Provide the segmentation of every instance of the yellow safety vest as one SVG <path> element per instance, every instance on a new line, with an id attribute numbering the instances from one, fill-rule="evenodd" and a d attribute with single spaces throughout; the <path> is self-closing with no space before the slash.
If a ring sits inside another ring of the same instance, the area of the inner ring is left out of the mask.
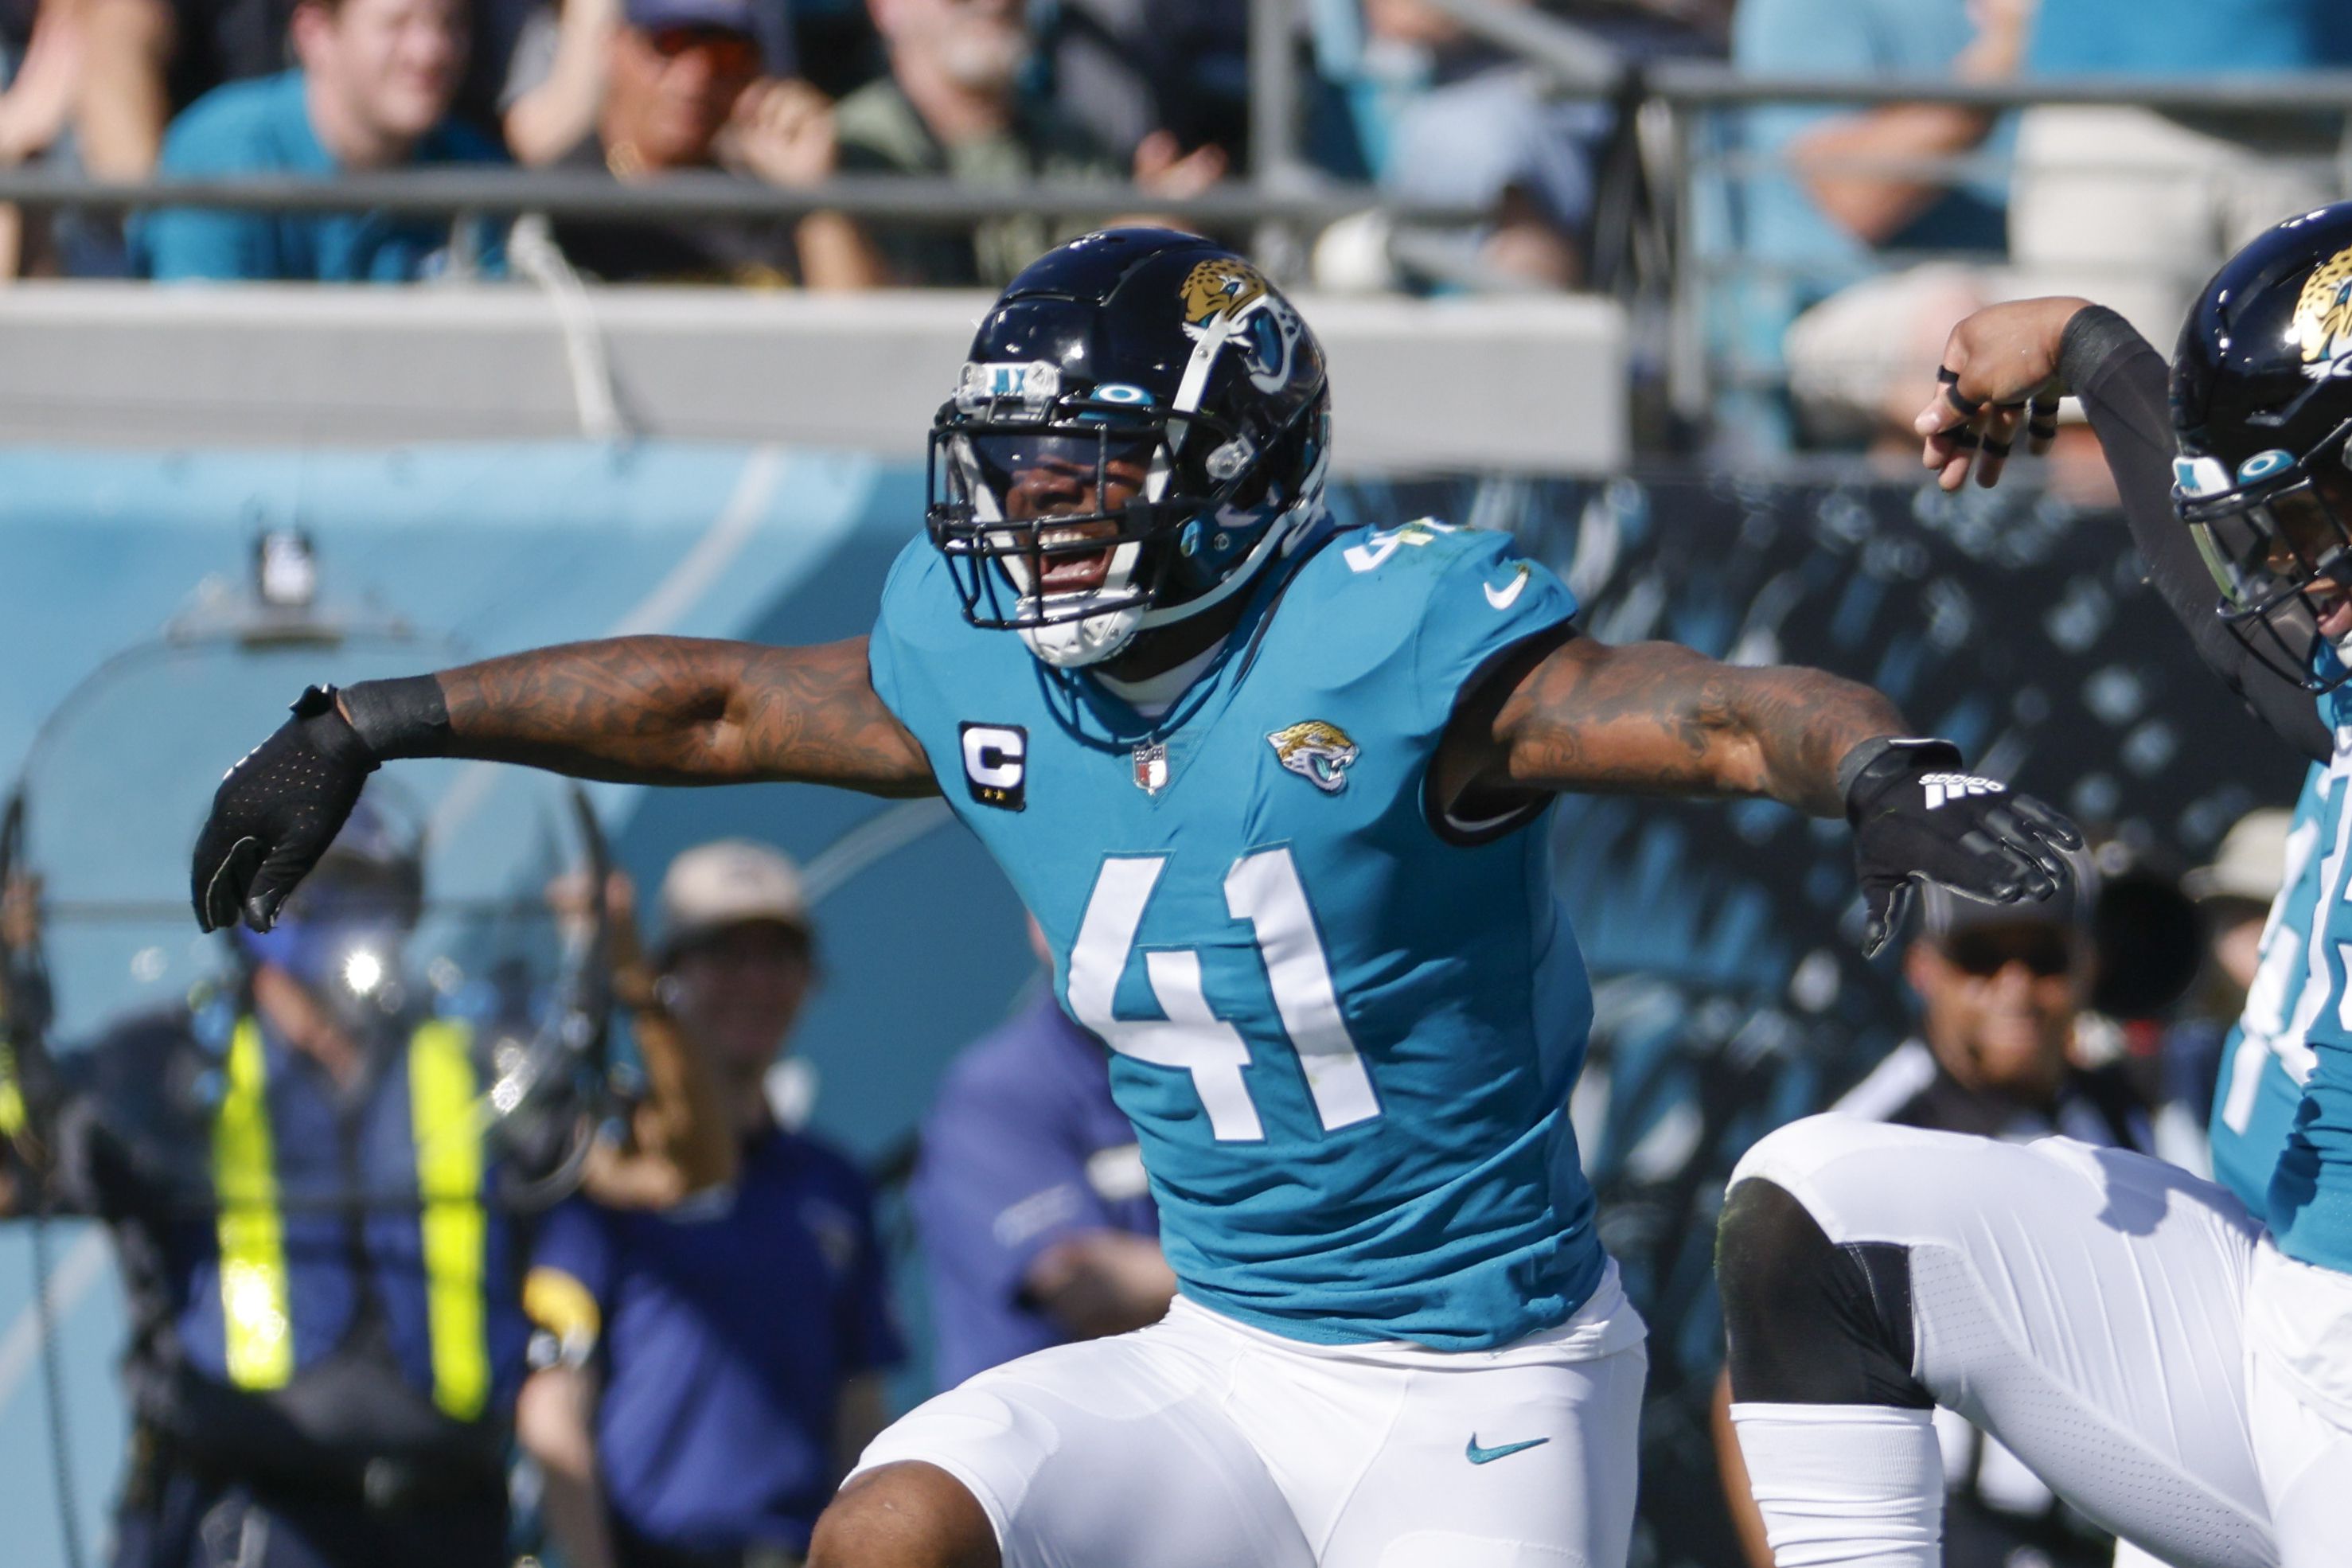
<path id="1" fill-rule="evenodd" d="M 26 1112 L 17 1072 L 16 1059 L 13 1043 L 4 1037 L 0 1037 L 0 1136 L 13 1138 L 25 1130 L 26 1123 Z"/>
<path id="2" fill-rule="evenodd" d="M 410 1038 L 407 1063 L 435 1403 L 454 1419 L 476 1420 L 486 1409 L 490 1384 L 486 1299 L 488 1219 L 481 1200 L 483 1168 L 482 1113 L 466 1026 L 437 1019 L 421 1026 Z M 221 1295 L 229 1377 L 241 1389 L 262 1391 L 284 1387 L 295 1372 L 292 1324 L 272 1132 L 268 1109 L 266 1059 L 258 1024 L 249 1016 L 238 1021 L 229 1047 L 224 1095 L 214 1120 L 212 1146 Z"/>

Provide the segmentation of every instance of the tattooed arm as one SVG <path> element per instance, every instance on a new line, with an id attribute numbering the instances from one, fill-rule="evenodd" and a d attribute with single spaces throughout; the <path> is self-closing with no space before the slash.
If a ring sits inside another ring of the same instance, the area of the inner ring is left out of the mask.
<path id="1" fill-rule="evenodd" d="M 831 784 L 877 795 L 906 796 L 937 792 L 923 750 L 877 697 L 869 680 L 865 637 L 815 647 L 788 647 L 684 637 L 638 637 L 553 647 L 443 671 L 436 677 L 447 713 L 445 755 L 526 763 L 583 777 L 657 784 L 707 784 L 782 780 Z"/>
<path id="2" fill-rule="evenodd" d="M 1565 791 L 1770 796 L 1819 816 L 1844 816 L 1853 828 L 1865 955 L 1876 954 L 1900 929 L 1910 887 L 1925 880 L 1993 904 L 2049 897 L 2070 880 L 2081 837 L 2069 821 L 2040 802 L 1963 772 L 1960 750 L 1948 741 L 1898 738 L 1906 725 L 1891 700 L 1871 689 L 1811 668 L 1730 667 L 1667 642 L 1612 647 L 1565 631 L 1525 644 L 1458 708 L 1433 768 L 1428 804 L 1459 821 L 1500 819 L 1541 793 Z"/>
<path id="3" fill-rule="evenodd" d="M 282 903 L 339 832 L 370 773 L 393 758 L 446 756 L 519 763 L 598 780 L 670 784 L 786 781 L 824 783 L 885 795 L 921 795 L 936 790 L 923 751 L 873 690 L 864 638 L 800 648 L 648 636 L 546 648 L 425 676 L 305 691 L 288 722 L 231 768 L 221 783 L 192 858 L 192 899 L 200 925 L 210 931 L 239 922 L 267 931 Z"/>
<path id="4" fill-rule="evenodd" d="M 1771 796 L 1819 816 L 1842 816 L 1848 809 L 1839 782 L 1840 764 L 1862 742 L 1904 732 L 1904 720 L 1889 700 L 1866 687 L 1811 668 L 1730 667 L 1669 642 L 1609 646 L 1586 636 L 1539 638 L 1518 651 L 1459 707 L 1436 763 L 1432 797 L 1459 816 L 1478 818 L 1508 809 L 1514 796 L 1559 791 Z"/>

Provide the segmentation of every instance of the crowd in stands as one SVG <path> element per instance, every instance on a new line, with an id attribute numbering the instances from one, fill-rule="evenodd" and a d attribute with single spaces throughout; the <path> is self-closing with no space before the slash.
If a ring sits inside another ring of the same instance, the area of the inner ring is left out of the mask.
<path id="1" fill-rule="evenodd" d="M 1146 197 L 1182 199 L 1248 165 L 1250 5 L 1243 0 L 9 0 L 0 9 L 0 161 L 114 180 L 346 174 L 491 161 L 601 174 L 627 184 L 706 169 L 798 190 L 840 175 L 913 174 L 986 187 L 1037 180 L 1132 182 Z M 1423 0 L 1324 0 L 1300 9 L 1294 49 L 1306 88 L 1301 140 L 1307 164 L 1332 179 L 1373 181 L 1400 197 L 1484 211 L 1486 223 L 1441 237 L 1457 279 L 1560 289 L 1579 281 L 1604 109 L 1547 102 L 1536 77 Z M 331 216 L 167 210 L 117 222 L 72 213 L 10 218 L 0 270 L 39 274 L 358 281 L 498 275 L 506 268 L 499 235 L 360 213 Z M 1011 213 L 964 232 L 864 222 L 821 211 L 791 222 L 562 223 L 554 237 L 578 272 L 604 281 L 712 281 L 847 289 L 895 284 L 997 285 L 1073 226 Z M 1634 37 L 1702 47 L 1712 18 L 1700 0 L 1582 0 L 1567 9 Z M 1380 234 L 1329 247 L 1334 276 L 1367 287 L 1426 284 L 1430 269 L 1391 261 Z"/>
<path id="2" fill-rule="evenodd" d="M 103 180 L 344 173 L 497 162 L 635 184 L 700 170 L 803 191 L 841 176 L 920 175 L 984 188 L 1042 180 L 1132 183 L 1139 200 L 1181 201 L 1260 166 L 1250 142 L 1250 0 L 0 0 L 0 165 L 32 163 Z M 1894 452 L 1907 446 L 1908 395 L 1958 315 L 1996 299 L 2057 290 L 2108 299 L 2159 342 L 2217 260 L 2267 221 L 2340 195 L 2340 116 L 2189 114 L 2061 102 L 2009 111 L 1948 103 L 1737 105 L 1700 115 L 1685 266 L 1701 277 L 1717 434 L 1732 453 L 1819 446 Z M 1337 289 L 1570 289 L 1596 281 L 1592 242 L 1618 109 L 1560 97 L 1528 62 L 1484 40 L 1433 0 L 1298 0 L 1293 9 L 1299 173 L 1484 216 L 1457 227 L 1402 226 L 1374 211 L 1331 226 L 1305 259 L 1315 284 Z M 2336 0 L 1519 0 L 1577 25 L 1631 61 L 1696 54 L 1758 75 L 1929 79 L 2016 87 L 2100 77 L 2205 82 L 2352 66 L 2352 8 Z M 501 275 L 508 263 L 499 228 L 366 214 L 0 212 L 0 273 L 350 281 Z M 887 285 L 1001 286 L 1025 259 L 1081 226 L 1009 210 L 963 230 L 814 212 L 792 219 L 558 221 L 555 249 L 587 279 L 860 289 Z"/>
<path id="3" fill-rule="evenodd" d="M 1757 107 L 1719 128 L 1731 176 L 1721 182 L 1720 227 L 1706 238 L 1717 309 L 1710 342 L 1725 370 L 1717 428 L 1748 449 L 1801 442 L 1874 448 L 1892 459 L 1911 458 L 1911 389 L 1935 368 L 1950 322 L 1988 302 L 2055 292 L 2108 300 L 2155 342 L 2169 345 L 2196 291 L 2226 257 L 2268 225 L 2344 195 L 2334 156 L 2344 128 L 2339 116 L 2160 112 L 2139 107 L 2046 103 L 2007 113 L 1950 104 L 1899 103 L 1852 109 L 1822 105 Z M 1758 74 L 1902 78 L 2032 86 L 2105 78 L 2200 85 L 2352 67 L 2352 10 L 2338 0 L 1740 0 L 1733 20 L 1732 65 Z"/>

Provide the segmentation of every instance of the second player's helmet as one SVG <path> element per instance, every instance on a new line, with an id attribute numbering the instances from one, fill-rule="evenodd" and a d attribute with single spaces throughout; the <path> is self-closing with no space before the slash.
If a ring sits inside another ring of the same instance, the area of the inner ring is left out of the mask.
<path id="1" fill-rule="evenodd" d="M 1016 277 L 981 324 L 953 397 L 939 410 L 930 437 L 928 532 L 950 564 L 968 619 L 980 627 L 1016 629 L 1040 658 L 1062 667 L 1092 664 L 1117 655 L 1139 633 L 1192 616 L 1240 591 L 1320 509 L 1328 439 L 1327 378 L 1321 349 L 1294 309 L 1249 262 L 1209 240 L 1167 229 L 1129 228 L 1093 233 L 1051 251 Z"/>
<path id="2" fill-rule="evenodd" d="M 2179 339 L 2171 377 L 2172 415 L 2179 442 L 2175 499 L 2222 592 L 2221 614 L 2242 642 L 2269 667 L 2317 692 L 2352 679 L 2352 637 L 2325 635 L 2331 610 L 2352 595 L 2352 202 L 2291 217 L 2255 239 L 2222 267 L 2200 297 Z"/>

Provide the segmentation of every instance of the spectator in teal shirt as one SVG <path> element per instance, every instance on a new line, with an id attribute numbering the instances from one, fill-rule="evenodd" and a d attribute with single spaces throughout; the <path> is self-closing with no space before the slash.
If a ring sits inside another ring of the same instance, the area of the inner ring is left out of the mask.
<path id="1" fill-rule="evenodd" d="M 480 163 L 503 157 L 489 141 L 446 118 L 462 76 L 468 41 L 464 0 L 302 0 L 292 13 L 290 31 L 299 69 L 225 86 L 201 98 L 172 124 L 164 142 L 159 169 L 163 177 L 199 178 L 282 174 L 315 177 L 442 163 Z M 404 281 L 444 272 L 449 268 L 453 230 L 449 222 L 376 214 L 258 213 L 166 208 L 136 218 L 131 237 L 135 268 L 156 279 Z M 483 270 L 502 269 L 495 232 L 485 225 L 469 237 Z"/>
<path id="2" fill-rule="evenodd" d="M 1798 315 L 1843 289 L 1921 254 L 1972 253 L 1993 261 L 2004 247 L 2005 182 L 1978 171 L 1947 179 L 1869 177 L 1851 165 L 1874 160 L 1898 163 L 2005 156 L 2010 130 L 1992 116 L 1950 106 L 1888 102 L 1875 105 L 1763 104 L 1746 111 L 1725 126 L 1731 152 L 1761 163 L 1722 190 L 1710 259 L 1717 268 L 1713 344 L 1732 384 L 1717 405 L 1734 452 L 1780 447 L 1792 434 L 1779 394 L 1764 386 L 1784 372 L 1783 338 Z M 1905 75 L 1995 82 L 2015 73 L 2032 7 L 2022 0 L 1742 0 L 1733 17 L 1732 62 L 1743 73 L 1871 79 Z"/>
<path id="3" fill-rule="evenodd" d="M 2028 59 L 2032 74 L 2053 77 L 2114 75 L 2195 78 L 2226 74 L 2340 68 L 2352 62 L 2352 6 L 2340 0 L 2042 0 Z"/>

